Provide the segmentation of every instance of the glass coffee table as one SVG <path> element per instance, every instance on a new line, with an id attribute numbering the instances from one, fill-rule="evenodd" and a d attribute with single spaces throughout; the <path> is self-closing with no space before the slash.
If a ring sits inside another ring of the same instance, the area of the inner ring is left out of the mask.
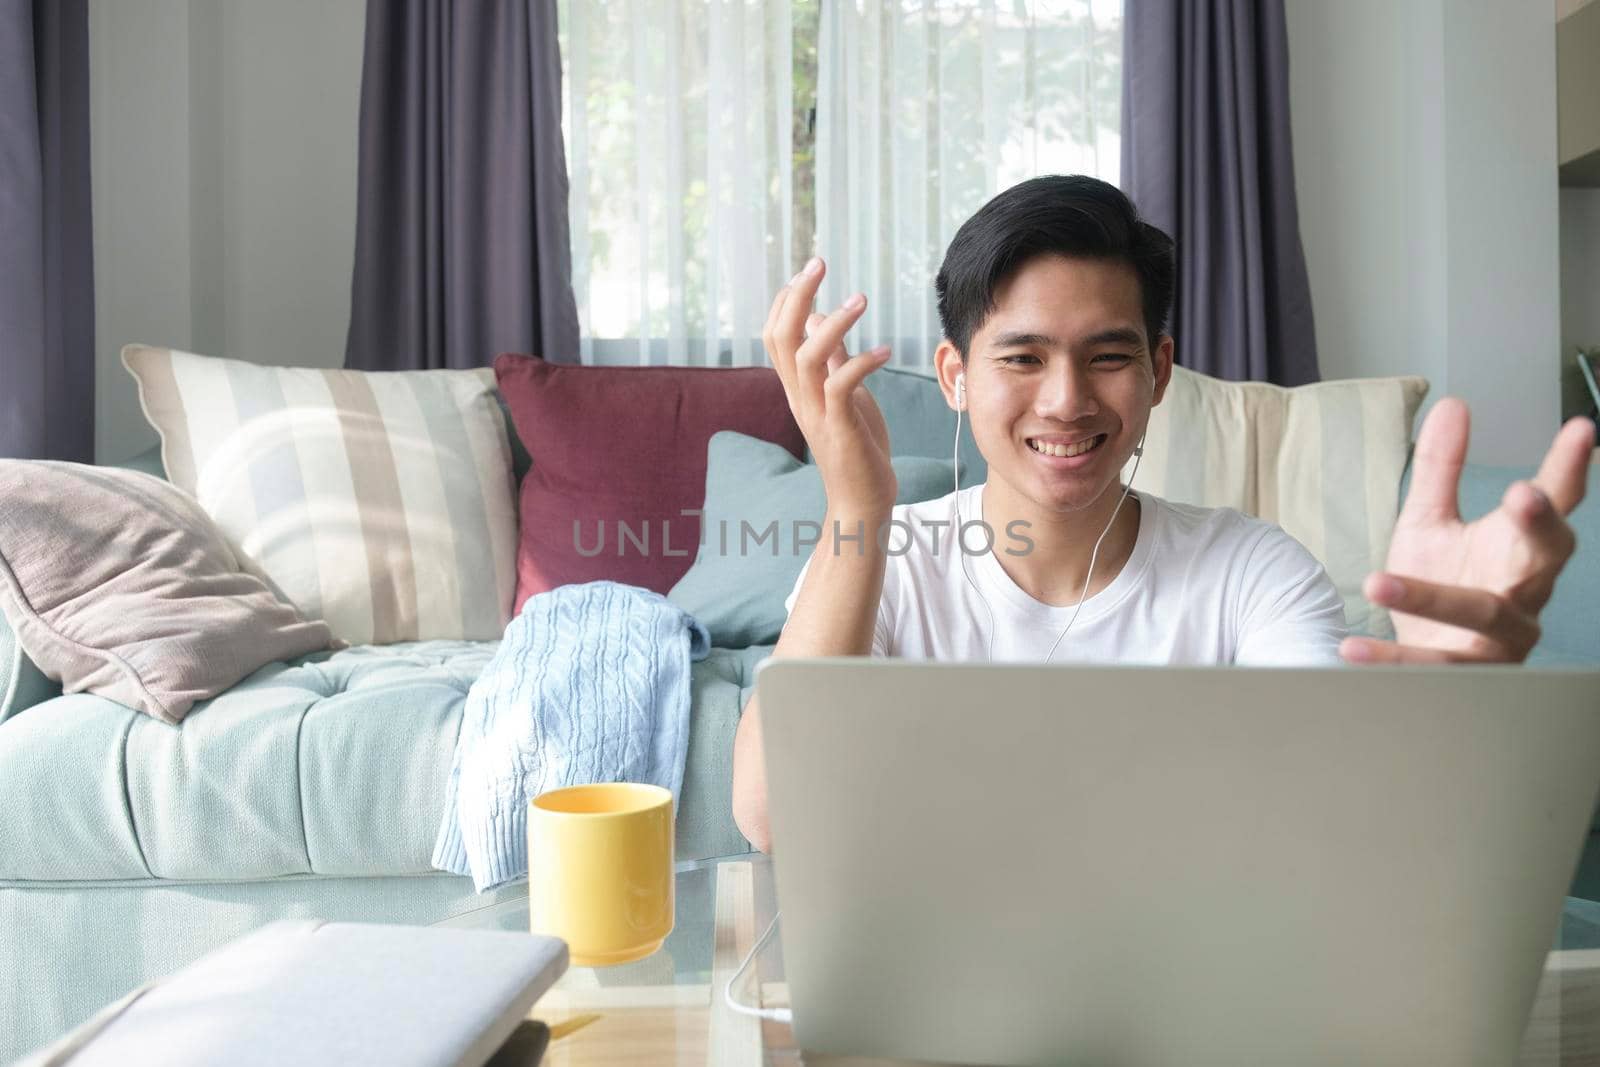
<path id="1" fill-rule="evenodd" d="M 674 929 L 659 952 L 639 961 L 602 968 L 571 967 L 537 1003 L 530 1016 L 549 1025 L 552 1040 L 541 1063 L 553 1065 L 621 1064 L 765 1065 L 802 1063 L 789 1027 L 737 1013 L 725 1005 L 722 990 L 777 912 L 772 867 L 766 855 L 750 854 L 677 864 Z M 786 1008 L 780 940 L 774 936 L 746 971 L 737 990 L 742 1003 Z M 526 895 L 459 915 L 438 925 L 523 932 L 529 927 Z"/>
<path id="2" fill-rule="evenodd" d="M 678 864 L 675 887 L 676 924 L 662 949 L 643 960 L 605 968 L 572 967 L 536 1004 L 530 1016 L 550 1026 L 551 1042 L 542 1063 L 558 1066 L 595 1064 L 707 1064 L 743 1067 L 771 1064 L 877 1063 L 800 1054 L 789 1026 L 742 1015 L 725 1006 L 722 990 L 777 912 L 772 863 L 764 855 L 750 854 Z M 1600 1063 L 1600 949 L 1550 953 L 1518 1061 L 1521 1066 Z M 788 1006 L 780 938 L 772 938 L 741 979 L 737 992 L 742 1003 L 771 1008 Z M 528 929 L 525 895 L 465 913 L 438 925 L 516 931 Z"/>

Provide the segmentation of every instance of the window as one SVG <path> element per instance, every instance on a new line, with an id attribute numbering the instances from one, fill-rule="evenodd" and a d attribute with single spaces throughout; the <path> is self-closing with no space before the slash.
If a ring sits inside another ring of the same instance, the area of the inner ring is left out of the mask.
<path id="1" fill-rule="evenodd" d="M 1119 147 L 1121 0 L 1011 0 L 904 0 L 561 0 L 564 109 L 575 283 L 584 362 L 764 364 L 759 334 L 773 293 L 818 247 L 831 263 L 825 302 L 862 288 L 872 299 L 860 346 L 889 341 L 900 365 L 926 366 L 938 337 L 931 281 L 945 246 L 961 221 L 998 190 L 1039 172 L 1083 171 L 1115 181 Z"/>

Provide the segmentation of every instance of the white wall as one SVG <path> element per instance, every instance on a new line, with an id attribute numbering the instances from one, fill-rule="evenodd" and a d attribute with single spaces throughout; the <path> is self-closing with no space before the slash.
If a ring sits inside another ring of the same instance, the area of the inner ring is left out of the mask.
<path id="1" fill-rule="evenodd" d="M 137 341 L 184 346 L 190 345 L 192 282 L 190 270 L 188 0 L 145 0 L 136 7 L 113 0 L 92 0 L 89 9 L 92 197 L 96 312 L 96 457 L 102 461 L 122 458 L 157 442 L 139 410 L 132 383 L 116 356 L 122 343 Z"/>
<path id="2" fill-rule="evenodd" d="M 1560 314 L 1558 158 L 1554 10 L 1546 3 L 1499 0 L 1448 0 L 1444 21 L 1446 190 L 1449 314 L 1449 391 L 1466 399 L 1475 411 L 1474 456 L 1490 463 L 1537 463 L 1560 425 Z"/>
<path id="3" fill-rule="evenodd" d="M 1292 117 L 1298 208 L 1312 294 L 1321 369 L 1325 379 L 1416 373 L 1438 384 L 1446 375 L 1447 348 L 1437 325 L 1446 315 L 1445 254 L 1443 107 L 1437 89 L 1443 70 L 1441 16 L 1438 0 L 1394 4 L 1392 0 L 1288 0 Z"/>
<path id="4" fill-rule="evenodd" d="M 97 458 L 122 459 L 156 443 L 118 356 L 121 346 L 136 341 L 264 362 L 325 366 L 342 364 L 348 317 L 355 214 L 356 143 L 365 5 L 362 0 L 90 0 L 91 87 L 97 348 Z"/>
<path id="5" fill-rule="evenodd" d="M 1500 0 L 1287 0 L 1297 192 L 1324 378 L 1418 373 L 1432 382 L 1431 399 L 1447 393 L 1464 397 L 1474 410 L 1473 461 L 1506 464 L 1532 463 L 1545 451 L 1559 421 L 1560 323 L 1553 6 Z"/>

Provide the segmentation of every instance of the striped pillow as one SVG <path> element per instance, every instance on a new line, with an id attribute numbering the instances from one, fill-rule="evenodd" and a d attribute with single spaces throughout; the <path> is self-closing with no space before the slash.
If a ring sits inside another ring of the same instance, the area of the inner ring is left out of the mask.
<path id="1" fill-rule="evenodd" d="M 169 480 L 193 495 L 236 547 L 262 570 L 306 617 L 326 620 L 336 637 L 357 645 L 433 639 L 499 639 L 508 620 L 515 583 L 515 513 L 511 455 L 491 369 L 380 373 L 266 366 L 131 344 L 122 350 L 123 363 L 137 381 L 144 413 L 160 434 Z"/>
<path id="2" fill-rule="evenodd" d="M 1232 508 L 1279 524 L 1323 563 L 1343 599 L 1351 631 L 1381 636 L 1393 635 L 1387 613 L 1365 601 L 1360 588 L 1367 574 L 1383 567 L 1398 512 L 1400 483 L 1407 460 L 1414 417 L 1429 385 L 1424 378 L 1404 377 L 1329 381 L 1290 389 L 1258 382 L 1226 382 L 1176 366 L 1163 402 L 1153 409 L 1135 487 L 1176 502 Z"/>

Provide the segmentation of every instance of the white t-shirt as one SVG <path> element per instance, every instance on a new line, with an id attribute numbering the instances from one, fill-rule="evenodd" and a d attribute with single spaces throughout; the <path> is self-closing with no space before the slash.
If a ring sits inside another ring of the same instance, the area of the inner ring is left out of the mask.
<path id="1" fill-rule="evenodd" d="M 1141 521 L 1132 555 L 1111 584 L 1087 600 L 1050 661 L 1190 665 L 1314 666 L 1339 664 L 1338 646 L 1347 631 L 1342 601 L 1320 562 L 1280 527 L 1233 511 L 1176 504 L 1137 492 Z M 964 576 L 952 526 L 952 496 L 894 508 L 883 591 L 875 623 L 872 655 L 983 663 L 989 656 L 992 611 L 994 662 L 1042 662 L 1074 614 L 1074 604 L 1054 608 L 1030 597 L 1005 572 L 995 555 L 1026 550 L 1026 531 L 993 530 L 993 552 L 985 552 L 983 528 L 969 525 L 982 517 L 982 485 L 960 490 L 960 515 L 969 548 Z M 785 604 L 791 612 L 809 562 Z M 825 530 L 819 551 L 833 551 L 832 534 Z M 857 552 L 854 542 L 842 542 L 840 552 Z"/>

